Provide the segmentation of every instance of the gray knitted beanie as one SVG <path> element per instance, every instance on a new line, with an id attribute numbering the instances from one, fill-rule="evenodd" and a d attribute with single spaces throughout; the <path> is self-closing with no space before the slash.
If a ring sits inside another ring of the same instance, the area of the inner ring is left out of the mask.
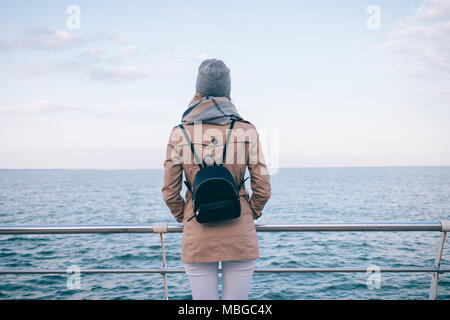
<path id="1" fill-rule="evenodd" d="M 197 79 L 196 84 L 196 92 L 203 96 L 226 97 L 230 99 L 231 84 L 230 75 L 230 71 L 223 61 L 215 59 L 210 59 L 203 61 L 199 67 Z"/>

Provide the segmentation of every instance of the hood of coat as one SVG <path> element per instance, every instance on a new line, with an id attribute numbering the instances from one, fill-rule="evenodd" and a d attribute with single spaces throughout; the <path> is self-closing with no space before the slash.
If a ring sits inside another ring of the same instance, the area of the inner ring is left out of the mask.
<path id="1" fill-rule="evenodd" d="M 239 114 L 231 99 L 224 97 L 201 96 L 196 94 L 189 104 L 188 109 L 182 114 L 182 124 L 193 124 L 199 122 L 220 125 L 224 125 L 228 124 L 233 120 L 244 120 Z"/>

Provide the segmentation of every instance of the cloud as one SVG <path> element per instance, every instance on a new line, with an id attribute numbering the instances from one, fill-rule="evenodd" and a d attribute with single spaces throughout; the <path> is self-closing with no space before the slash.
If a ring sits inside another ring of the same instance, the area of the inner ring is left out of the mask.
<path id="1" fill-rule="evenodd" d="M 122 57 L 132 57 L 137 55 L 138 51 L 136 46 L 128 45 L 123 47 L 122 47 L 119 52 Z"/>
<path id="2" fill-rule="evenodd" d="M 118 46 L 127 47 L 131 47 L 127 38 L 102 32 L 88 37 L 83 37 L 64 30 L 55 30 L 44 27 L 37 27 L 25 29 L 17 25 L 0 24 L 0 52 L 17 51 L 35 51 L 39 50 L 56 51 L 77 48 L 86 45 L 103 42 L 112 44 Z M 4 36 L 9 33 L 9 37 Z"/>
<path id="3" fill-rule="evenodd" d="M 60 73 L 75 72 L 80 72 L 84 73 L 93 66 L 99 64 L 111 64 L 115 63 L 115 59 L 105 57 L 104 50 L 101 48 L 93 48 L 81 52 L 74 57 L 74 58 L 57 61 L 53 60 L 47 61 L 41 61 L 30 64 L 21 64 L 14 67 L 18 71 L 25 72 L 34 75 L 51 75 Z"/>
<path id="4" fill-rule="evenodd" d="M 106 68 L 102 68 L 96 67 L 98 68 L 91 68 L 88 72 L 92 79 L 106 82 L 115 83 L 119 83 L 128 82 L 149 76 L 146 72 L 135 67 L 126 67 Z"/>
<path id="5" fill-rule="evenodd" d="M 109 83 L 123 83 L 135 81 L 153 75 L 159 76 L 163 74 L 178 75 L 192 70 L 192 66 L 198 64 L 198 60 L 204 60 L 211 57 L 205 53 L 184 53 L 178 52 L 169 47 L 148 48 L 142 51 L 136 46 L 130 43 L 126 38 L 112 35 L 106 35 L 84 38 L 75 35 L 65 31 L 42 28 L 33 28 L 25 31 L 21 29 L 13 34 L 20 34 L 13 40 L 0 40 L 0 52 L 19 50 L 29 51 L 42 50 L 57 52 L 64 49 L 69 49 L 69 57 L 63 58 L 58 57 L 47 61 L 40 59 L 34 62 L 26 62 L 14 66 L 15 70 L 37 76 L 41 76 L 73 73 L 83 75 L 93 80 Z M 103 47 L 102 42 L 107 45 Z"/>
<path id="6" fill-rule="evenodd" d="M 97 61 L 103 59 L 104 53 L 104 49 L 102 48 L 92 48 L 82 52 L 79 56 L 82 59 L 95 60 Z"/>
<path id="7" fill-rule="evenodd" d="M 450 16 L 450 1 L 446 0 L 427 0 L 419 6 L 416 12 L 415 17 L 425 19 L 448 19 Z"/>
<path id="8" fill-rule="evenodd" d="M 44 99 L 40 99 L 42 100 L 37 100 L 26 102 L 19 104 L 8 104 L 0 105 L 0 114 L 4 114 L 14 116 L 19 116 L 33 114 L 51 113 L 56 112 L 71 110 L 78 110 L 83 108 L 81 106 L 69 103 L 58 103 Z"/>
<path id="9" fill-rule="evenodd" d="M 194 69 L 198 68 L 199 60 L 210 59 L 209 55 L 205 53 L 191 52 L 181 52 L 168 46 L 163 47 L 155 47 L 150 49 L 148 54 L 147 59 L 154 73 L 161 75 L 163 74 L 177 76 L 186 73 L 191 73 Z"/>
<path id="10" fill-rule="evenodd" d="M 204 53 L 201 54 L 195 57 L 200 60 L 204 60 L 211 59 L 211 58 L 208 54 Z"/>
<path id="11" fill-rule="evenodd" d="M 47 62 L 30 65 L 25 65 L 19 66 L 16 70 L 22 71 L 34 75 L 47 75 L 70 72 L 77 73 L 87 76 L 92 80 L 110 83 L 120 83 L 131 82 L 148 76 L 149 74 L 146 70 L 133 66 L 123 66 L 119 63 L 105 63 L 106 59 L 102 59 L 95 56 L 93 57 L 83 57 L 85 58 L 61 62 Z"/>
<path id="12" fill-rule="evenodd" d="M 94 38 L 89 39 L 80 37 L 63 30 L 53 30 L 45 28 L 32 28 L 34 29 L 22 30 L 17 38 L 12 40 L 8 40 L 0 39 L 0 51 L 29 50 L 59 50 L 71 48 L 91 42 L 95 40 Z"/>
<path id="13" fill-rule="evenodd" d="M 405 18 L 396 23 L 393 30 L 388 35 L 388 39 L 377 47 L 384 51 L 393 52 L 400 57 L 399 66 L 404 75 L 413 76 L 439 76 L 450 77 L 450 0 L 427 0 L 420 5 L 415 11 L 413 15 Z"/>
<path id="14" fill-rule="evenodd" d="M 93 80 L 111 83 L 119 83 L 130 82 L 145 77 L 149 74 L 141 68 L 129 65 L 129 60 L 137 54 L 137 46 L 126 45 L 119 48 L 112 48 L 112 53 L 107 55 L 104 48 L 99 47 L 95 47 L 84 50 L 67 59 L 58 61 L 53 60 L 49 61 L 41 61 L 31 64 L 22 64 L 15 67 L 17 71 L 25 72 L 34 75 L 40 75 L 67 74 L 68 72 L 81 74 L 87 76 Z M 108 37 L 108 41 L 110 41 L 114 44 L 123 44 L 125 38 Z M 51 49 L 48 41 L 44 47 Z M 62 34 L 57 37 L 65 37 L 68 35 Z M 39 45 L 44 45 L 41 41 Z"/>

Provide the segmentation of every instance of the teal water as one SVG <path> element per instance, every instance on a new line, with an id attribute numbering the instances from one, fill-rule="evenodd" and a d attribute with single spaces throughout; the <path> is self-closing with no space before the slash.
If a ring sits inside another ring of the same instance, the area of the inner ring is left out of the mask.
<path id="1" fill-rule="evenodd" d="M 281 169 L 272 178 L 272 196 L 259 223 L 370 222 L 436 221 L 450 218 L 450 167 L 389 167 L 383 168 L 335 168 Z M 162 222 L 175 222 L 161 198 L 162 170 L 0 170 L 0 225 L 77 224 L 132 224 Z M 349 232 L 307 232 L 303 233 L 259 233 L 260 257 L 257 268 L 336 267 L 366 267 L 373 265 L 384 267 L 432 267 L 440 233 L 410 232 Z M 108 268 L 140 269 L 161 267 L 160 236 L 153 234 L 86 234 L 82 235 L 0 235 L 0 268 L 43 269 L 66 269 L 73 264 L 83 269 Z M 427 299 L 431 274 L 381 274 L 381 287 L 372 291 L 366 286 L 368 274 L 328 274 L 255 274 L 250 295 L 250 299 Z M 87 275 L 81 274 L 81 289 L 67 289 L 67 275 L 0 275 L 0 299 L 163 299 L 162 278 L 159 274 Z M 191 299 L 185 274 L 168 274 L 169 299 Z M 169 234 L 165 236 L 168 268 L 182 268 L 180 253 L 181 234 Z M 440 277 L 439 298 L 450 299 L 450 283 L 449 274 Z M 450 243 L 447 239 L 443 264 L 449 266 Z"/>

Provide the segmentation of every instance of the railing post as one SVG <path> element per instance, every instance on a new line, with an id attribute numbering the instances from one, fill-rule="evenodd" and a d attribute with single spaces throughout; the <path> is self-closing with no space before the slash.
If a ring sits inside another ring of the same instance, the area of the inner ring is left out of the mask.
<path id="1" fill-rule="evenodd" d="M 168 225 L 167 223 L 156 223 L 154 224 L 153 225 L 153 232 L 155 233 L 159 233 L 160 235 L 162 254 L 162 267 L 160 273 L 161 273 L 163 277 L 164 293 L 164 300 L 168 300 L 167 284 L 166 267 L 165 251 L 164 246 L 163 233 L 167 233 L 167 229 Z"/>
<path id="2" fill-rule="evenodd" d="M 450 230 L 450 221 L 441 221 L 442 228 L 441 237 L 435 259 L 434 266 L 438 271 L 438 272 L 436 272 L 432 273 L 432 277 L 430 286 L 429 299 L 432 300 L 436 300 L 438 297 L 438 286 L 439 276 L 439 270 L 441 265 L 443 251 L 447 232 L 448 231 Z"/>

